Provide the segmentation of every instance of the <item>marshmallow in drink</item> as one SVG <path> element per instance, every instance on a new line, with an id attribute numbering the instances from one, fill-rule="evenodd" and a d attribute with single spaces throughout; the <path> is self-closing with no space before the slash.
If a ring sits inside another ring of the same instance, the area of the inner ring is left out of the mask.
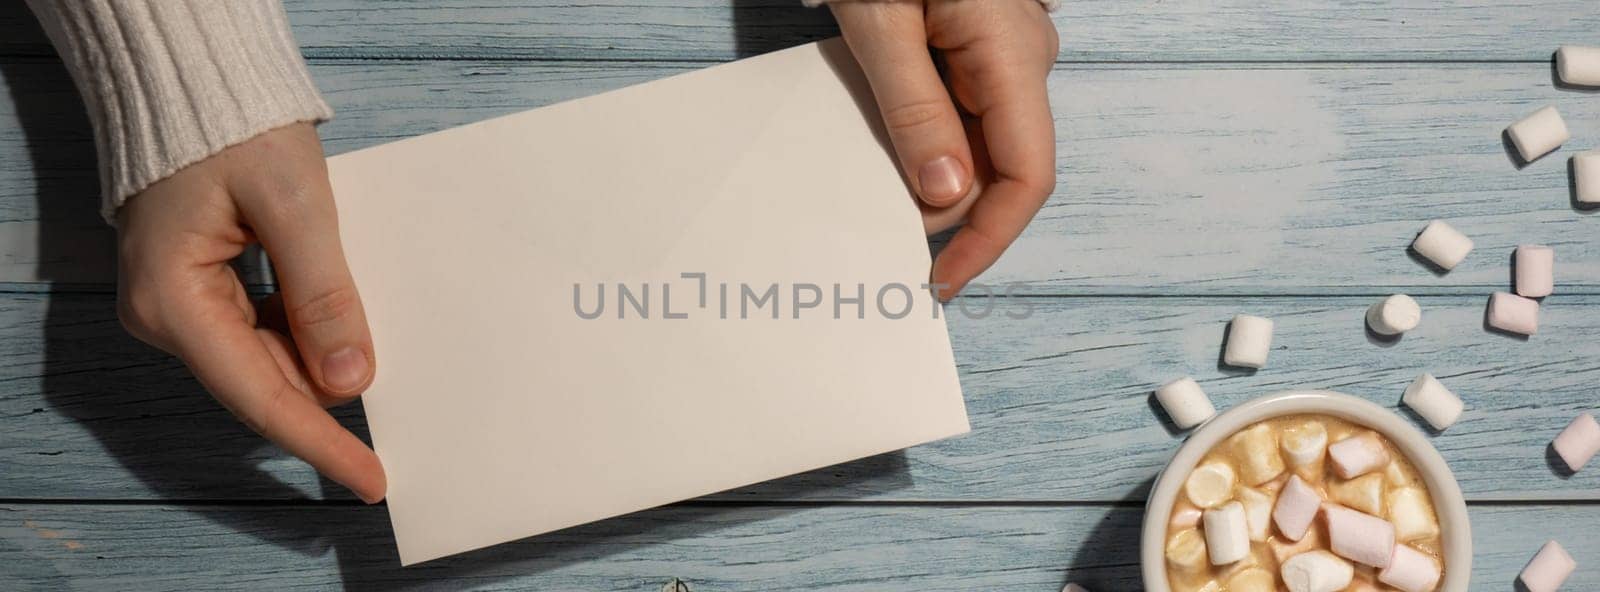
<path id="1" fill-rule="evenodd" d="M 1577 472 L 1600 451 L 1600 425 L 1590 413 L 1583 413 L 1573 420 L 1553 441 L 1552 447 L 1571 471 Z"/>
<path id="2" fill-rule="evenodd" d="M 1436 430 L 1443 430 L 1454 424 L 1459 418 L 1464 408 L 1463 401 L 1429 373 L 1424 373 L 1405 389 L 1401 402 L 1411 409 Z"/>
<path id="3" fill-rule="evenodd" d="M 1278 445 L 1275 431 L 1265 424 L 1257 424 L 1231 436 L 1230 441 L 1240 461 L 1239 471 L 1241 480 L 1245 485 L 1252 486 L 1260 485 L 1277 477 L 1283 473 L 1285 467 L 1282 457 L 1277 453 Z"/>
<path id="4" fill-rule="evenodd" d="M 1344 590 L 1351 584 L 1354 574 L 1354 568 L 1350 563 L 1326 551 L 1317 550 L 1292 556 L 1282 563 L 1280 570 L 1285 586 L 1292 592 L 1339 592 Z"/>
<path id="5" fill-rule="evenodd" d="M 1189 506 L 1173 512 L 1169 521 L 1169 526 L 1176 529 L 1191 528 L 1197 527 L 1200 521 L 1202 514 L 1201 510 L 1192 506 Z"/>
<path id="6" fill-rule="evenodd" d="M 1272 573 L 1257 567 L 1253 567 L 1237 572 L 1227 580 L 1227 588 L 1229 592 L 1276 592 L 1276 580 Z"/>
<path id="7" fill-rule="evenodd" d="M 1577 201 L 1589 207 L 1600 203 L 1600 150 L 1592 150 L 1576 154 L 1572 160 Z"/>
<path id="8" fill-rule="evenodd" d="M 1391 491 L 1386 498 L 1388 505 L 1388 518 L 1394 526 L 1397 541 L 1405 542 L 1437 536 L 1439 531 L 1431 500 L 1423 490 L 1411 487 L 1401 487 Z"/>
<path id="9" fill-rule="evenodd" d="M 1445 222 L 1438 220 L 1431 221 L 1413 241 L 1412 248 L 1419 254 L 1444 270 L 1452 270 L 1474 249 L 1472 240 Z"/>
<path id="10" fill-rule="evenodd" d="M 1565 84 L 1577 86 L 1600 86 L 1600 47 L 1593 47 L 1566 45 L 1558 47 L 1555 58 L 1558 77 Z"/>
<path id="11" fill-rule="evenodd" d="M 1224 354 L 1224 363 L 1230 366 L 1253 368 L 1262 368 L 1266 364 L 1271 343 L 1274 324 L 1270 319 L 1249 315 L 1235 315 L 1229 327 Z"/>
<path id="12" fill-rule="evenodd" d="M 1189 377 L 1184 377 L 1165 384 L 1155 391 L 1156 398 L 1168 415 L 1180 429 L 1189 429 L 1211 418 L 1216 412 L 1212 403 L 1195 380 Z"/>
<path id="13" fill-rule="evenodd" d="M 1205 544 L 1208 551 L 1211 565 L 1225 565 L 1239 561 L 1249 556 L 1251 547 L 1245 510 L 1240 502 L 1231 502 L 1221 506 L 1205 510 L 1203 517 L 1203 529 L 1205 536 Z"/>
<path id="14" fill-rule="evenodd" d="M 1280 493 L 1272 514 L 1273 520 L 1282 534 L 1289 540 L 1300 541 L 1307 533 L 1323 501 L 1322 496 L 1314 489 L 1297 475 L 1291 475 Z"/>
<path id="15" fill-rule="evenodd" d="M 1410 296 L 1403 294 L 1393 294 L 1369 306 L 1366 316 L 1367 325 L 1377 334 L 1387 336 L 1394 336 L 1415 328 L 1420 322 L 1422 313 L 1419 304 Z"/>
<path id="16" fill-rule="evenodd" d="M 1387 567 L 1391 558 L 1396 538 L 1394 526 L 1386 520 L 1335 504 L 1324 504 L 1322 511 L 1326 519 L 1330 548 L 1335 554 L 1355 562 L 1379 568 Z"/>
<path id="17" fill-rule="evenodd" d="M 1187 529 L 1177 532 L 1168 539 L 1165 551 L 1167 560 L 1175 568 L 1181 571 L 1197 571 L 1205 567 L 1208 561 L 1207 552 L 1207 547 L 1199 531 L 1195 529 Z"/>
<path id="18" fill-rule="evenodd" d="M 1197 467 L 1185 481 L 1185 493 L 1190 502 L 1202 509 L 1215 507 L 1231 499 L 1236 476 L 1231 466 L 1222 462 L 1213 462 Z"/>
<path id="19" fill-rule="evenodd" d="M 1238 500 L 1244 507 L 1250 540 L 1257 542 L 1263 542 L 1267 540 L 1272 524 L 1271 516 L 1275 500 L 1270 494 L 1251 488 L 1244 488 L 1239 491 Z"/>
<path id="20" fill-rule="evenodd" d="M 1330 486 L 1330 496 L 1334 501 L 1351 508 L 1370 514 L 1379 515 L 1382 509 L 1382 492 L 1384 484 L 1384 478 L 1381 472 L 1372 472 L 1355 479 L 1340 483 L 1336 483 Z"/>
<path id="21" fill-rule="evenodd" d="M 1289 541 L 1284 537 L 1273 537 L 1269 539 L 1269 546 L 1275 559 L 1280 565 L 1289 558 L 1304 553 L 1318 550 L 1324 547 L 1320 526 L 1314 522 L 1299 541 Z"/>
<path id="22" fill-rule="evenodd" d="M 1576 568 L 1576 563 L 1560 544 L 1553 540 L 1546 543 L 1520 574 L 1519 578 L 1528 592 L 1556 592 Z"/>
<path id="23" fill-rule="evenodd" d="M 1515 292 L 1522 297 L 1539 298 L 1550 295 L 1553 291 L 1553 272 L 1554 256 L 1553 251 L 1549 246 L 1525 244 L 1517 246 L 1514 257 L 1515 277 Z"/>
<path id="24" fill-rule="evenodd" d="M 1378 572 L 1378 581 L 1404 592 L 1432 592 L 1441 577 L 1441 566 L 1434 558 L 1407 545 L 1401 544 L 1396 546 L 1388 566 Z"/>
<path id="25" fill-rule="evenodd" d="M 1311 478 L 1322 473 L 1328 438 L 1325 426 L 1320 422 L 1312 420 L 1298 425 L 1286 428 L 1280 438 L 1280 446 L 1289 463 L 1296 473 L 1305 478 Z"/>
<path id="26" fill-rule="evenodd" d="M 1524 162 L 1531 162 L 1553 151 L 1570 139 L 1570 134 L 1558 111 L 1552 106 L 1546 106 L 1530 114 L 1509 126 L 1506 132 Z"/>
<path id="27" fill-rule="evenodd" d="M 1389 454 L 1377 435 L 1372 432 L 1367 432 L 1336 442 L 1328 447 L 1328 455 L 1338 476 L 1345 479 L 1352 479 L 1385 465 L 1389 462 Z"/>
<path id="28" fill-rule="evenodd" d="M 1507 332 L 1525 335 L 1534 335 L 1538 327 L 1539 302 L 1531 299 L 1504 292 L 1496 292 L 1491 297 L 1488 308 L 1487 322 L 1490 326 Z"/>

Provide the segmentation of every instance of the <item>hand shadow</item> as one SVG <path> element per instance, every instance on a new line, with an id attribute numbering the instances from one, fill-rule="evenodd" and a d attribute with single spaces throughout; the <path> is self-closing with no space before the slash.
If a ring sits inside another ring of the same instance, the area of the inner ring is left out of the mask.
<path id="1" fill-rule="evenodd" d="M 1144 590 L 1140 562 L 1140 543 L 1145 502 L 1154 482 L 1153 476 L 1133 490 L 1121 500 L 1108 507 L 1091 532 L 1074 553 L 1061 586 L 1071 581 L 1091 590 Z"/>
<path id="2" fill-rule="evenodd" d="M 839 31 L 828 9 L 823 7 L 806 8 L 797 0 L 733 0 L 731 4 L 734 53 L 736 60 L 839 35 Z"/>

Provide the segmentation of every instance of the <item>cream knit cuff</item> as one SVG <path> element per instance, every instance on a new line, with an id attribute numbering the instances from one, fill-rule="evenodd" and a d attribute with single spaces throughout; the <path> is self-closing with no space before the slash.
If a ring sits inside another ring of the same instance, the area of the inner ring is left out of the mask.
<path id="1" fill-rule="evenodd" d="M 103 217 L 114 223 L 115 210 L 131 195 L 191 164 L 273 128 L 306 121 L 320 122 L 331 118 L 333 112 L 317 92 L 289 29 L 282 7 L 276 0 L 27 0 L 67 66 L 86 105 L 93 126 L 100 167 Z"/>

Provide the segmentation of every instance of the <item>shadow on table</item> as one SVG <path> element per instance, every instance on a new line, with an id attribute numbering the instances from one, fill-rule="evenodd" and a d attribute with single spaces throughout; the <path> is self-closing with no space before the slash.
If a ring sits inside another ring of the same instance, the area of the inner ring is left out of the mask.
<path id="1" fill-rule="evenodd" d="M 1144 590 L 1140 568 L 1140 539 L 1145 502 L 1154 482 L 1153 476 L 1135 488 L 1113 507 L 1107 510 L 1085 540 L 1075 551 L 1061 585 L 1072 582 L 1091 590 Z"/>
<path id="2" fill-rule="evenodd" d="M 806 8 L 797 0 L 732 0 L 732 20 L 735 56 L 740 59 L 839 35 L 838 29 L 827 8 Z"/>

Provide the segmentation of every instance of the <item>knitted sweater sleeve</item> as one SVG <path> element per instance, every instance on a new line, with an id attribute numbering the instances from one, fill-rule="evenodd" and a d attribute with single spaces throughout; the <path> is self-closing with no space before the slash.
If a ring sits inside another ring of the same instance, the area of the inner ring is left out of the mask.
<path id="1" fill-rule="evenodd" d="M 101 181 L 102 213 L 110 222 L 124 200 L 184 167 L 273 128 L 299 122 L 328 120 L 333 113 L 317 91 L 291 34 L 282 6 L 275 0 L 27 0 L 69 70 L 87 108 L 94 131 Z"/>

